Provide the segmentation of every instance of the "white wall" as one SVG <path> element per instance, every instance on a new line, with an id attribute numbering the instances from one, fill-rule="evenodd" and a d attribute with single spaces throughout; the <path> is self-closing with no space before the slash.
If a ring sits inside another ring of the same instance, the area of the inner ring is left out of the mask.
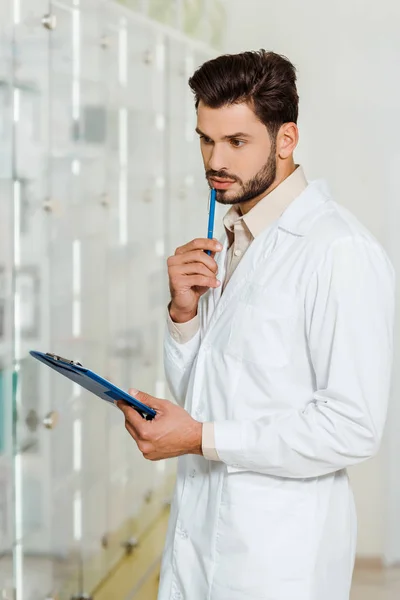
<path id="1" fill-rule="evenodd" d="M 400 3 L 396 0 L 336 0 L 330 3 L 326 0 L 287 0 L 283 2 L 264 0 L 226 0 L 228 23 L 225 50 L 229 52 L 263 48 L 285 54 L 298 68 L 300 103 L 300 143 L 296 158 L 304 166 L 309 179 L 323 177 L 327 179 L 336 200 L 345 205 L 373 232 L 386 247 L 395 263 L 399 262 L 400 248 L 396 235 L 400 235 L 398 179 L 400 175 L 399 124 L 400 92 Z M 400 454 L 400 418 L 399 409 L 393 404 L 388 432 L 392 432 L 377 458 L 352 470 L 351 474 L 359 513 L 359 555 L 385 555 L 388 560 L 400 559 L 400 482 L 396 459 Z M 400 385 L 395 379 L 393 395 L 397 398 Z M 400 330 L 395 339 L 400 340 Z"/>

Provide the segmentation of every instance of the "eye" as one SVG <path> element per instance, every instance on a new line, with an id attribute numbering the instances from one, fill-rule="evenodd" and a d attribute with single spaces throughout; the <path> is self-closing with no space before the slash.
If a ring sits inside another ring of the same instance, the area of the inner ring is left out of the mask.
<path id="1" fill-rule="evenodd" d="M 235 139 L 231 139 L 230 142 L 233 147 L 238 148 L 242 147 L 245 143 L 243 140 Z"/>
<path id="2" fill-rule="evenodd" d="M 200 136 L 200 140 L 201 139 L 203 143 L 207 144 L 211 144 L 212 142 L 213 141 L 209 138 L 205 136 Z"/>

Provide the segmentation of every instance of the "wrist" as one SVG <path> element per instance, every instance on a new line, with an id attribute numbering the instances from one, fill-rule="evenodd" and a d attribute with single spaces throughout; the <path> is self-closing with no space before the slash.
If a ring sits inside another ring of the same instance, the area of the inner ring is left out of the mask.
<path id="1" fill-rule="evenodd" d="M 189 449 L 189 454 L 203 455 L 202 446 L 202 439 L 203 423 L 196 421 L 194 421 L 192 431 L 190 436 Z"/>
<path id="2" fill-rule="evenodd" d="M 172 302 L 171 302 L 168 308 L 170 316 L 172 321 L 176 323 L 185 323 L 193 319 L 197 314 L 197 309 L 193 311 L 185 312 L 184 311 L 175 309 Z"/>

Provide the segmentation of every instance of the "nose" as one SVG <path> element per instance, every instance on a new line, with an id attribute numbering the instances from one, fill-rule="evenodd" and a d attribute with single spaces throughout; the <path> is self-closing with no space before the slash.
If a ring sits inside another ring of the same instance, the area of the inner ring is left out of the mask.
<path id="1" fill-rule="evenodd" d="M 229 166 L 224 153 L 222 145 L 214 144 L 211 153 L 208 164 L 208 168 L 217 171 L 229 171 Z"/>

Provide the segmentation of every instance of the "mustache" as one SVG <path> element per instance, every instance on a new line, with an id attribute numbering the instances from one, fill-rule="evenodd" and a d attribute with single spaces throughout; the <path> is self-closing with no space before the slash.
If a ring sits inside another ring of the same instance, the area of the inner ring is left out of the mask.
<path id="1" fill-rule="evenodd" d="M 226 171 L 221 170 L 217 171 L 210 169 L 206 171 L 206 179 L 208 179 L 214 177 L 225 179 L 232 181 L 239 182 L 239 184 L 241 180 L 237 177 L 236 176 L 226 172 Z"/>

